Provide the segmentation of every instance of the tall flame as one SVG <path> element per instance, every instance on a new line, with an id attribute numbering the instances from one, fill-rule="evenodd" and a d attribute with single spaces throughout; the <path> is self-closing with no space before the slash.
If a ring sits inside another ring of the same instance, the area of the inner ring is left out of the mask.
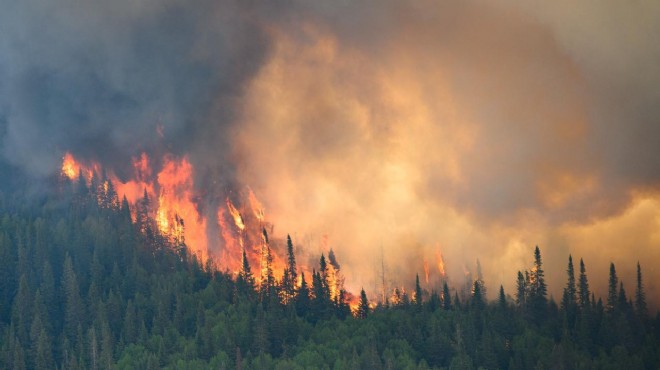
<path id="1" fill-rule="evenodd" d="M 226 201 L 228 209 L 230 213 L 234 220 L 236 227 L 241 231 L 245 230 L 245 224 L 243 220 L 243 218 L 240 212 L 233 204 L 229 198 L 227 198 Z"/>
<path id="2" fill-rule="evenodd" d="M 256 218 L 261 222 L 263 222 L 265 217 L 265 211 L 263 206 L 259 200 L 256 197 L 252 189 L 248 188 L 248 199 L 253 212 Z"/>
<path id="3" fill-rule="evenodd" d="M 75 160 L 71 154 L 67 152 L 64 155 L 62 161 L 61 173 L 65 176 L 72 180 L 74 180 L 78 176 L 80 168 L 79 164 Z"/>
<path id="4" fill-rule="evenodd" d="M 437 250 L 436 255 L 437 261 L 437 265 L 438 271 L 443 278 L 446 277 L 445 266 L 444 260 L 441 252 Z"/>
<path id="5" fill-rule="evenodd" d="M 200 197 L 194 186 L 194 169 L 188 158 L 166 155 L 157 162 L 159 168 L 153 168 L 151 159 L 145 152 L 132 160 L 133 173 L 124 181 L 110 171 L 105 171 L 98 163 L 91 161 L 79 161 L 70 153 L 65 153 L 62 159 L 61 176 L 74 182 L 82 173 L 83 181 L 93 186 L 99 203 L 114 207 L 119 207 L 118 199 L 125 197 L 133 210 L 138 210 L 131 215 L 136 223 L 140 209 L 145 209 L 157 232 L 175 247 L 185 246 L 204 261 L 212 256 L 217 258 L 218 266 L 236 273 L 240 270 L 244 250 L 252 268 L 262 269 L 260 278 L 269 276 L 268 265 L 274 279 L 281 277 L 286 264 L 284 260 L 284 243 L 276 239 L 268 240 L 266 230 L 272 233 L 272 224 L 266 223 L 265 208 L 252 190 L 248 188 L 241 203 L 233 203 L 228 196 L 215 210 L 219 232 L 214 236 L 209 233 L 207 214 L 197 201 Z M 320 248 L 329 257 L 325 272 L 331 299 L 336 300 L 344 289 L 345 280 L 331 249 L 328 235 L 322 235 Z M 443 256 L 438 245 L 436 251 L 436 266 L 441 279 L 446 276 Z M 429 270 L 429 261 L 424 257 L 424 275 L 427 286 L 434 272 Z M 356 296 L 344 291 L 344 298 L 354 308 L 358 300 Z M 401 300 L 405 295 L 405 288 L 395 289 L 393 300 Z M 311 267 L 301 264 L 297 267 L 303 273 L 310 273 Z M 213 252 L 208 248 L 214 245 Z M 142 202 L 146 195 L 147 202 Z"/>

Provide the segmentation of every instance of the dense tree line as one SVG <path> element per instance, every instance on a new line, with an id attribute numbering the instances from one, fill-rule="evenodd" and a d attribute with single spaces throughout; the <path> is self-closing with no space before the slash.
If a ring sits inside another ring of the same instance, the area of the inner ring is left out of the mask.
<path id="1" fill-rule="evenodd" d="M 251 267 L 244 252 L 241 270 L 236 277 L 213 269 L 211 263 L 202 263 L 186 250 L 185 241 L 162 235 L 149 215 L 148 194 L 131 210 L 125 199 L 120 201 L 110 182 L 102 175 L 62 186 L 59 192 L 36 200 L 16 196 L 0 198 L 0 367 L 10 369 L 349 369 L 522 369 L 547 368 L 576 369 L 658 369 L 660 317 L 648 313 L 641 268 L 638 264 L 636 291 L 630 296 L 617 278 L 615 266 L 611 265 L 607 302 L 597 299 L 589 287 L 585 265 L 581 259 L 577 278 L 571 255 L 568 259 L 566 288 L 559 304 L 548 298 L 540 249 L 535 249 L 533 267 L 518 273 L 515 298 L 508 297 L 501 286 L 496 301 L 487 301 L 484 281 L 478 273 L 469 294 L 461 300 L 445 281 L 439 291 L 424 291 L 417 276 L 412 298 L 403 291 L 393 300 L 373 306 L 363 290 L 355 299 L 356 307 L 352 313 L 348 303 L 349 293 L 333 287 L 331 279 L 334 256 L 322 256 L 310 277 L 298 268 L 291 239 L 287 239 L 286 269 L 279 281 L 273 274 L 268 235 L 263 230 L 262 265 Z"/>

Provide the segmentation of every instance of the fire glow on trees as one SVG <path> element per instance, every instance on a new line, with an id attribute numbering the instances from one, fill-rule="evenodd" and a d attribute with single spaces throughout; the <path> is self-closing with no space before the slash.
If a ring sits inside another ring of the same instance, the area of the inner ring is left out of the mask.
<path id="1" fill-rule="evenodd" d="M 149 203 L 147 213 L 154 221 L 159 233 L 166 238 L 174 245 L 185 245 L 194 254 L 203 261 L 211 260 L 216 268 L 237 273 L 241 267 L 243 250 L 245 250 L 250 265 L 263 270 L 266 259 L 277 278 L 281 277 L 285 264 L 282 255 L 271 250 L 273 243 L 268 239 L 267 228 L 274 229 L 265 218 L 265 208 L 249 187 L 242 206 L 238 206 L 228 197 L 217 208 L 216 216 L 219 235 L 215 236 L 223 248 L 211 248 L 209 228 L 209 220 L 200 209 L 196 201 L 197 196 L 193 181 L 195 169 L 186 156 L 181 158 L 168 154 L 163 157 L 160 169 L 156 174 L 147 153 L 142 153 L 140 157 L 132 159 L 133 173 L 131 179 L 123 181 L 112 171 L 107 171 L 98 163 L 78 160 L 68 151 L 62 158 L 61 175 L 73 182 L 82 180 L 89 186 L 96 186 L 103 198 L 115 196 L 117 200 L 125 198 L 131 207 L 133 220 L 139 223 L 135 210 L 148 199 Z M 326 273 L 332 299 L 336 299 L 343 288 L 344 281 L 333 253 Z M 309 275 L 313 269 L 303 265 L 300 270 Z M 256 276 L 258 283 L 267 275 L 262 274 Z"/>
<path id="2" fill-rule="evenodd" d="M 132 173 L 128 180 L 122 180 L 113 171 L 105 169 L 97 162 L 76 159 L 72 154 L 67 152 L 62 159 L 61 176 L 73 182 L 84 181 L 87 186 L 94 187 L 99 194 L 99 205 L 112 198 L 116 205 L 125 198 L 131 208 L 133 221 L 140 225 L 148 224 L 149 220 L 141 220 L 140 212 L 152 220 L 157 232 L 174 246 L 185 246 L 202 261 L 211 263 L 215 268 L 237 274 L 241 271 L 243 251 L 253 271 L 261 271 L 254 276 L 258 284 L 272 284 L 274 279 L 282 278 L 286 265 L 284 250 L 277 239 L 267 234 L 273 231 L 273 225 L 266 220 L 264 206 L 249 186 L 237 204 L 228 196 L 218 204 L 214 219 L 210 219 L 198 203 L 200 198 L 194 184 L 194 167 L 186 156 L 182 157 L 166 154 L 158 163 L 159 170 L 155 169 L 152 159 L 145 153 L 132 160 Z M 346 290 L 345 279 L 333 250 L 329 247 L 328 236 L 324 235 L 321 248 L 324 255 L 319 269 L 315 268 L 314 257 L 299 261 L 296 284 L 299 288 L 303 273 L 309 281 L 316 272 L 328 287 L 329 298 L 333 301 L 346 301 L 353 310 L 357 307 L 357 297 Z M 430 271 L 427 259 L 423 259 L 426 287 L 430 289 L 446 279 L 443 256 L 437 244 L 436 251 L 436 271 Z M 402 300 L 406 290 L 404 286 L 394 289 L 389 301 L 397 302 Z M 209 227 L 213 221 L 217 223 L 217 229 Z M 218 230 L 215 235 L 209 230 Z"/>

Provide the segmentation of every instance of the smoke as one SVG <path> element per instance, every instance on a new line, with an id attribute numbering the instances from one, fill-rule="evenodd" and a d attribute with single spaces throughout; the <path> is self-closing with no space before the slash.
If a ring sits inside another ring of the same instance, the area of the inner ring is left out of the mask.
<path id="1" fill-rule="evenodd" d="M 425 258 L 433 269 L 442 254 L 449 279 L 458 286 L 479 257 L 489 293 L 494 294 L 500 283 L 511 293 L 517 270 L 530 266 L 534 244 L 541 246 L 551 290 L 557 298 L 564 283 L 567 255 L 584 258 L 594 286 L 599 288 L 611 258 L 630 290 L 637 260 L 641 261 L 651 299 L 660 297 L 652 281 L 660 281 L 658 241 L 660 162 L 656 138 L 660 136 L 660 47 L 654 39 L 660 32 L 660 5 L 653 1 L 532 3 L 514 0 L 492 2 L 446 0 L 334 2 L 285 0 L 270 2 L 148 0 L 92 4 L 75 0 L 59 0 L 43 4 L 35 1 L 5 2 L 0 22 L 0 148 L 5 160 L 36 177 L 55 173 L 63 151 L 99 161 L 121 173 L 139 152 L 188 154 L 195 167 L 195 183 L 210 202 L 221 202 L 219 192 L 244 184 L 254 188 L 280 238 L 288 232 L 309 255 L 332 247 L 350 289 L 377 291 L 384 271 L 389 286 L 413 283 L 415 273 L 422 275 Z"/>
<path id="2" fill-rule="evenodd" d="M 116 168 L 131 163 L 130 159 L 143 151 L 152 152 L 164 148 L 174 153 L 191 152 L 198 158 L 209 157 L 204 151 L 213 146 L 215 157 L 223 161 L 226 145 L 224 128 L 232 123 L 233 99 L 239 95 L 242 82 L 250 77 L 259 66 L 268 46 L 260 27 L 252 21 L 249 8 L 231 1 L 201 1 L 190 7 L 185 1 L 120 1 L 104 4 L 73 0 L 58 0 L 45 4 L 39 1 L 3 2 L 0 45 L 0 97 L 4 127 L 2 141 L 2 152 L 7 161 L 38 177 L 55 172 L 64 151 L 68 150 L 81 157 L 97 160 Z"/>
<path id="3" fill-rule="evenodd" d="M 236 128 L 235 154 L 242 159 L 238 176 L 264 194 L 266 206 L 279 229 L 307 236 L 298 240 L 316 249 L 325 234 L 343 264 L 348 286 L 379 291 L 383 258 L 389 285 L 411 284 L 415 274 L 423 272 L 423 256 L 434 261 L 440 250 L 455 285 L 461 284 L 465 269 L 474 271 L 476 258 L 481 258 L 489 291 L 495 293 L 500 282 L 512 293 L 515 271 L 531 265 L 533 245 L 540 244 L 553 294 L 558 298 L 564 283 L 567 255 L 585 259 L 595 287 L 601 288 L 610 259 L 628 273 L 625 279 L 632 290 L 635 261 L 658 261 L 656 230 L 657 207 L 657 124 L 658 48 L 653 41 L 659 24 L 656 4 L 598 6 L 590 3 L 574 15 L 570 4 L 533 8 L 514 2 L 419 1 L 410 3 L 393 2 L 329 5 L 319 2 L 305 2 L 301 15 L 273 29 L 273 52 L 247 90 L 241 126 Z M 652 263 L 642 263 L 650 290 L 657 289 L 648 282 L 660 277 Z M 606 224 L 609 238 L 600 237 Z"/>

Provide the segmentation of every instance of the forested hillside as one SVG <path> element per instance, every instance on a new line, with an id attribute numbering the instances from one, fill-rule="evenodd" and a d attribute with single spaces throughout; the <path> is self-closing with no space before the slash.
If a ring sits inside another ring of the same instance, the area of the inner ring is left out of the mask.
<path id="1" fill-rule="evenodd" d="M 570 257 L 567 267 L 567 283 L 560 303 L 548 299 L 540 250 L 536 248 L 534 267 L 510 277 L 519 281 L 516 293 L 500 290 L 498 300 L 486 301 L 484 281 L 475 280 L 469 296 L 461 299 L 448 284 L 430 292 L 422 290 L 419 283 L 411 294 L 401 292 L 395 301 L 373 304 L 362 291 L 352 313 L 345 291 L 331 299 L 325 257 L 321 255 L 314 274 L 300 277 L 292 247 L 289 252 L 283 278 L 266 272 L 267 279 L 260 283 L 255 276 L 260 266 L 249 266 L 246 258 L 238 276 L 217 270 L 188 253 L 184 241 L 163 238 L 140 207 L 151 201 L 146 197 L 132 210 L 126 201 L 119 201 L 111 188 L 80 182 L 59 184 L 60 190 L 37 200 L 3 194 L 0 215 L 0 367 L 8 369 L 382 369 L 624 369 L 657 369 L 660 365 L 660 320 L 647 309 L 640 267 L 636 292 L 627 293 L 617 280 L 615 266 L 611 265 L 610 290 L 604 302 L 590 291 L 585 266 L 581 261 L 576 270 Z"/>

